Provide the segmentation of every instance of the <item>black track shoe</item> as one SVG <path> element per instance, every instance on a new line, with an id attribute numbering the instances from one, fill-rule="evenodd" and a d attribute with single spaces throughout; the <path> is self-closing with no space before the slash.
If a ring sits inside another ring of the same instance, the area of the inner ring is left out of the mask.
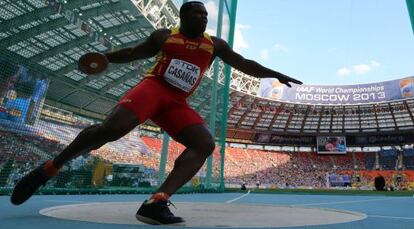
<path id="1" fill-rule="evenodd" d="M 147 199 L 137 211 L 136 216 L 137 220 L 138 220 L 145 223 L 155 225 L 184 225 L 184 221 L 181 217 L 177 217 L 173 215 L 168 206 L 173 203 L 169 201 L 157 201 L 152 203 L 148 203 Z"/>
<path id="2" fill-rule="evenodd" d="M 51 177 L 47 175 L 43 168 L 44 164 L 40 165 L 40 166 L 24 176 L 16 185 L 11 196 L 11 202 L 15 205 L 19 205 L 23 203 L 28 199 L 37 191 L 40 186 L 44 186 L 46 183 Z"/>

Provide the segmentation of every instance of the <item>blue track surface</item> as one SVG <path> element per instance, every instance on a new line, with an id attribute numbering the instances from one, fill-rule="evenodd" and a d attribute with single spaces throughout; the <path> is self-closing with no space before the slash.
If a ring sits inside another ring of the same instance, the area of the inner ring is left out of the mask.
<path id="1" fill-rule="evenodd" d="M 294 228 L 326 228 L 341 229 L 350 228 L 354 229 L 381 228 L 414 228 L 414 197 L 365 196 L 346 196 L 324 195 L 301 195 L 279 194 L 254 194 L 252 193 L 233 202 L 233 203 L 248 204 L 287 205 L 329 208 L 354 211 L 364 213 L 369 216 L 366 219 L 349 223 L 319 226 L 297 227 Z M 144 200 L 149 195 L 66 195 L 64 196 L 55 195 L 51 196 L 34 196 L 27 202 L 20 206 L 14 206 L 10 204 L 8 196 L 0 196 L 0 229 L 26 228 L 35 229 L 52 229 L 56 228 L 81 229 L 85 228 L 92 229 L 129 228 L 166 228 L 159 226 L 122 225 L 91 223 L 87 222 L 64 220 L 47 217 L 39 214 L 39 210 L 49 207 L 70 204 L 75 204 L 91 202 L 117 202 L 128 201 L 139 202 Z M 222 194 L 191 194 L 177 195 L 173 196 L 172 201 L 183 202 L 208 202 L 223 203 L 242 196 L 242 193 L 226 193 Z M 166 227 L 169 228 L 178 228 L 176 227 Z"/>

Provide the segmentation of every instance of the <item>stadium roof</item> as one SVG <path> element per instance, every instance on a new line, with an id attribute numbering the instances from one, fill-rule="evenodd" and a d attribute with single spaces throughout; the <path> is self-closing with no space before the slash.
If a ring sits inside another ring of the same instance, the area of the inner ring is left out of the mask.
<path id="1" fill-rule="evenodd" d="M 151 60 L 138 61 L 128 65 L 117 66 L 113 65 L 100 77 L 89 77 L 77 70 L 77 59 L 86 52 L 106 52 L 116 48 L 128 47 L 137 44 L 147 37 L 155 29 L 151 23 L 131 1 L 111 0 L 81 0 L 61 1 L 49 0 L 45 1 L 33 0 L 14 1 L 10 0 L 1 0 L 0 23 L 0 37 L 2 57 L 6 57 L 14 62 L 28 66 L 30 70 L 47 76 L 50 81 L 49 89 L 47 95 L 47 103 L 63 107 L 70 110 L 99 117 L 99 114 L 107 114 L 120 96 L 138 82 L 144 69 L 151 64 Z"/>
<path id="2" fill-rule="evenodd" d="M 176 26 L 178 22 L 178 12 L 175 1 L 153 0 L 60 0 L 0 0 L 0 47 L 1 57 L 28 66 L 30 70 L 46 76 L 50 81 L 46 104 L 85 115 L 89 117 L 102 118 L 107 115 L 120 97 L 142 79 L 143 72 L 153 63 L 154 59 L 143 60 L 123 65 L 113 65 L 102 75 L 94 77 L 87 76 L 77 70 L 77 61 L 82 54 L 93 51 L 103 52 L 135 45 L 147 37 L 155 28 Z M 256 97 L 260 81 L 233 69 L 231 87 L 233 91 L 230 96 L 228 127 L 233 130 L 308 134 L 339 133 L 373 133 L 379 131 L 414 131 L 414 99 L 374 104 L 338 106 L 296 104 L 273 101 Z M 212 70 L 188 103 L 208 119 L 210 112 L 211 80 Z M 223 92 L 223 87 L 219 85 L 218 92 L 220 96 Z M 223 82 L 223 75 L 219 75 L 219 82 Z M 217 107 L 222 107 L 220 98 Z M 219 119 L 221 112 L 215 113 Z"/>
<path id="3" fill-rule="evenodd" d="M 86 52 L 107 52 L 112 50 L 135 45 L 141 42 L 156 28 L 171 28 L 179 23 L 177 1 L 154 0 L 156 1 L 134 0 L 72 0 L 68 1 L 46 0 L 24 0 L 20 1 L 8 0 L 0 0 L 0 47 L 1 57 L 11 61 L 16 64 L 26 65 L 32 72 L 46 76 L 50 81 L 46 103 L 53 106 L 88 116 L 101 119 L 108 114 L 121 96 L 141 80 L 144 72 L 152 65 L 154 59 L 140 60 L 129 64 L 119 65 L 111 65 L 106 72 L 98 76 L 88 76 L 77 70 L 77 59 Z M 211 89 L 207 90 L 210 80 L 205 80 L 189 103 L 203 114 L 204 118 L 209 115 L 210 99 Z M 220 87 L 218 93 L 223 92 Z M 211 76 L 212 72 L 207 73 Z"/>

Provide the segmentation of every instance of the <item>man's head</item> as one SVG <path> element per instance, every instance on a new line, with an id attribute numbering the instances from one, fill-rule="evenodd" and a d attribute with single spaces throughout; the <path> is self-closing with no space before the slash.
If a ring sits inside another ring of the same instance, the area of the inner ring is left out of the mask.
<path id="1" fill-rule="evenodd" d="M 180 13 L 181 27 L 187 32 L 196 34 L 203 33 L 205 30 L 208 22 L 206 9 L 203 3 L 198 1 L 190 1 L 183 4 L 180 9 Z"/>

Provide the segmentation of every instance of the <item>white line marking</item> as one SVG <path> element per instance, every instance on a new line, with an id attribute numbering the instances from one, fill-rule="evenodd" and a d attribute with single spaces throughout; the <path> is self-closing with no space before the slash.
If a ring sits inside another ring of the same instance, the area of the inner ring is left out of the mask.
<path id="1" fill-rule="evenodd" d="M 231 203 L 245 197 L 246 196 L 250 194 L 250 190 L 249 189 L 247 193 L 242 195 L 242 196 L 236 198 L 228 201 L 225 202 L 227 203 Z"/>
<path id="2" fill-rule="evenodd" d="M 388 200 L 405 199 L 410 198 L 412 197 L 400 197 L 396 198 L 394 197 L 390 197 L 388 198 L 384 198 L 372 199 L 364 200 L 346 201 L 328 202 L 318 203 L 300 204 L 290 205 L 293 206 L 304 206 L 321 205 L 338 204 L 358 203 L 368 202 L 372 202 Z"/>
<path id="3" fill-rule="evenodd" d="M 368 217 L 383 218 L 397 219 L 401 219 L 414 220 L 414 217 L 403 217 L 389 216 L 373 215 L 368 215 Z"/>

